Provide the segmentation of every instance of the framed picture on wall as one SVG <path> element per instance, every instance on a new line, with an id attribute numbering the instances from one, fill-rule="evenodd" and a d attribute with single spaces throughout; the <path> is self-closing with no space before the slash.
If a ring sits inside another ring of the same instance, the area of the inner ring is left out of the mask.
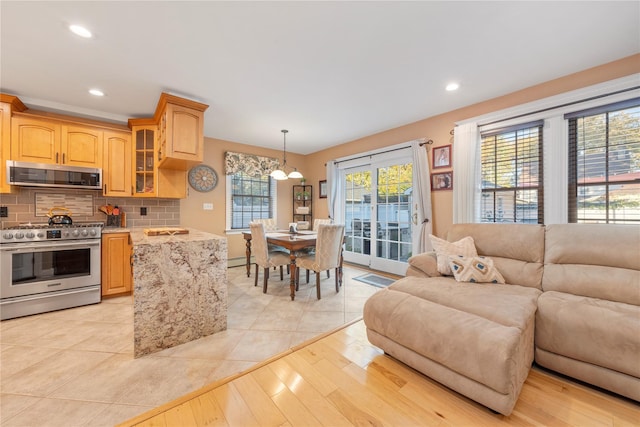
<path id="1" fill-rule="evenodd" d="M 320 180 L 319 183 L 319 198 L 327 198 L 327 181 L 325 180 Z"/>
<path id="2" fill-rule="evenodd" d="M 443 168 L 451 166 L 451 145 L 444 145 L 446 146 L 434 147 L 432 150 L 432 160 L 433 168 Z"/>
<path id="3" fill-rule="evenodd" d="M 434 191 L 448 190 L 452 190 L 453 186 L 453 174 L 452 170 L 447 172 L 437 173 L 431 173 L 431 190 Z"/>

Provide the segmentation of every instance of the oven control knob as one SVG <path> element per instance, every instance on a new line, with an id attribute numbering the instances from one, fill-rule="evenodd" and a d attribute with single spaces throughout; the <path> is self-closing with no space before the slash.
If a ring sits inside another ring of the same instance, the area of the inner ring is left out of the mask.
<path id="1" fill-rule="evenodd" d="M 88 231 L 85 229 L 84 228 L 81 232 L 82 236 L 86 236 L 88 235 Z"/>
<path id="2" fill-rule="evenodd" d="M 74 237 L 78 237 L 79 235 L 79 231 L 77 230 L 73 230 L 72 234 Z"/>
<path id="3" fill-rule="evenodd" d="M 2 236 L 6 239 L 11 239 L 13 238 L 13 234 L 11 233 L 6 233 Z"/>
<path id="4" fill-rule="evenodd" d="M 18 239 L 22 239 L 24 237 L 24 233 L 20 232 L 18 232 L 15 234 L 15 238 Z"/>
<path id="5" fill-rule="evenodd" d="M 26 235 L 26 237 L 31 239 L 35 237 L 35 234 L 32 232 L 27 232 Z"/>
<path id="6" fill-rule="evenodd" d="M 45 233 L 39 232 L 37 234 L 38 239 L 39 238 L 44 238 L 45 235 L 43 234 Z"/>
<path id="7" fill-rule="evenodd" d="M 97 233 L 95 229 L 91 229 L 90 232 L 89 232 L 91 236 L 96 236 L 97 234 Z"/>

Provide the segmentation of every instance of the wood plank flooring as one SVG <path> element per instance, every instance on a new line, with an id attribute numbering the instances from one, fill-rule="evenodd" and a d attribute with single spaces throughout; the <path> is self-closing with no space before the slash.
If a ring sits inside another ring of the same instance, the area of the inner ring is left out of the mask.
<path id="1" fill-rule="evenodd" d="M 367 341 L 364 323 L 360 320 L 333 333 L 329 333 L 264 362 L 248 371 L 218 382 L 139 416 L 120 425 L 146 427 L 159 426 L 439 426 L 640 426 L 640 404 L 567 379 L 537 367 L 532 368 L 513 413 L 508 417 L 497 414 L 435 382 L 384 354 Z"/>

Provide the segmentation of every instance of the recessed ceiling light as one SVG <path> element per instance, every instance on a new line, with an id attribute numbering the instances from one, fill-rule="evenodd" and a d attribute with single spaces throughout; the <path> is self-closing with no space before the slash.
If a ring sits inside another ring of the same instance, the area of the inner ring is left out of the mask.
<path id="1" fill-rule="evenodd" d="M 457 83 L 450 83 L 446 86 L 446 90 L 449 91 L 454 91 L 458 89 L 460 85 Z"/>
<path id="2" fill-rule="evenodd" d="M 92 33 L 87 29 L 86 28 L 79 25 L 70 25 L 69 28 L 73 33 L 81 37 L 86 38 L 90 38 L 92 37 Z"/>
<path id="3" fill-rule="evenodd" d="M 91 89 L 90 88 L 89 93 L 95 96 L 101 97 L 104 96 L 104 92 L 98 89 Z"/>

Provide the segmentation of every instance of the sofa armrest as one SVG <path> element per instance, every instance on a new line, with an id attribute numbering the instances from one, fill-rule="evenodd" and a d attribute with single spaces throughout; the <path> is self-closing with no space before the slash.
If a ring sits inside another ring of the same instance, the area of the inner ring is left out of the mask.
<path id="1" fill-rule="evenodd" d="M 409 258 L 408 262 L 409 264 L 408 273 L 407 275 L 417 276 L 421 273 L 426 277 L 432 277 L 441 276 L 437 268 L 437 260 L 435 252 L 431 251 L 415 255 Z"/>

